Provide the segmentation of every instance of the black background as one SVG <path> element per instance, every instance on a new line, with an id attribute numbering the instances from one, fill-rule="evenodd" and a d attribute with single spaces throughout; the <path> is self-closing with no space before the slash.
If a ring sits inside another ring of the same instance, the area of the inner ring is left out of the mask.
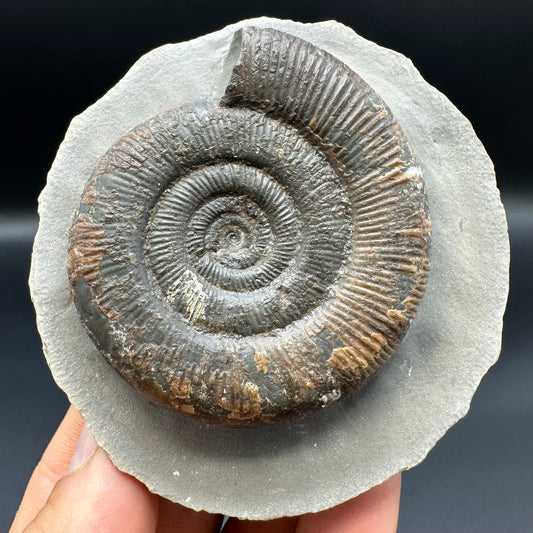
<path id="1" fill-rule="evenodd" d="M 2 84 L 4 108 L 3 133 L 6 137 L 2 144 L 8 156 L 2 159 L 3 191 L 0 197 L 1 207 L 34 206 L 37 195 L 44 185 L 46 173 L 71 118 L 85 109 L 119 80 L 140 55 L 161 44 L 186 40 L 220 28 L 243 18 L 266 15 L 309 22 L 336 18 L 354 29 L 363 36 L 407 55 L 430 83 L 446 94 L 471 121 L 493 160 L 504 192 L 520 187 L 533 188 L 528 176 L 533 133 L 530 120 L 533 89 L 533 20 L 531 3 L 527 0 L 472 0 L 356 1 L 350 2 L 289 0 L 216 2 L 204 0 L 162 0 L 142 1 L 2 0 L 1 32 L 3 72 L 7 74 Z"/>
<path id="2" fill-rule="evenodd" d="M 248 17 L 267 15 L 307 22 L 334 19 L 349 25 L 364 37 L 409 56 L 427 81 L 443 92 L 469 118 L 493 160 L 509 218 L 512 250 L 511 289 L 501 359 L 484 379 L 474 399 L 470 414 L 447 434 L 422 465 L 405 474 L 399 530 L 403 532 L 533 532 L 533 391 L 533 375 L 531 321 L 533 221 L 532 134 L 533 58 L 533 4 L 527 0 L 487 1 L 322 1 L 273 0 L 267 3 L 244 1 L 133 1 L 1 0 L 0 25 L 2 72 L 2 145 L 0 204 L 0 245 L 1 287 L 4 303 L 1 320 L 3 393 L 0 397 L 0 451 L 0 530 L 8 527 L 30 473 L 67 406 L 66 398 L 54 385 L 44 362 L 26 284 L 32 238 L 36 227 L 36 199 L 45 182 L 47 172 L 72 117 L 90 105 L 120 79 L 140 55 L 161 44 L 187 40 Z"/>

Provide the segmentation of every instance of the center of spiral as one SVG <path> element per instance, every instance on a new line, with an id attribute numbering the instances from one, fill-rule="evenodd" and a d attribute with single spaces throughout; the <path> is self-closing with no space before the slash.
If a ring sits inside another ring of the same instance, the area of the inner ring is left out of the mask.
<path id="1" fill-rule="evenodd" d="M 221 231 L 221 236 L 219 240 L 221 242 L 220 247 L 218 251 L 219 255 L 223 254 L 227 251 L 231 253 L 232 252 L 237 252 L 238 254 L 240 248 L 245 244 L 246 240 L 246 235 L 244 229 L 236 225 L 235 227 L 225 228 Z"/>
<path id="2" fill-rule="evenodd" d="M 263 211 L 256 203 L 245 196 L 222 195 L 206 202 L 193 216 L 189 225 L 188 240 L 188 250 L 191 257 L 197 258 L 200 265 L 214 262 L 229 269 L 243 270 L 258 264 L 263 257 L 266 249 L 272 238 L 272 232 L 268 218 Z"/>
<path id="3" fill-rule="evenodd" d="M 237 214 L 230 213 L 222 215 L 220 219 L 216 221 L 210 229 L 209 233 L 206 237 L 207 247 L 210 251 L 213 259 L 225 265 L 230 268 L 242 269 L 250 266 L 246 260 L 246 256 L 249 256 L 254 246 L 255 235 L 253 233 L 253 228 Z"/>

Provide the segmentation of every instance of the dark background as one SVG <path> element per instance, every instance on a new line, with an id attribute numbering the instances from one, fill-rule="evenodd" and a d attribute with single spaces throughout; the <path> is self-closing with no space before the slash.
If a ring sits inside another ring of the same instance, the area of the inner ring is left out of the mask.
<path id="1" fill-rule="evenodd" d="M 268 3 L 159 0 L 143 1 L 2 0 L 0 11 L 2 120 L 0 212 L 0 284 L 4 303 L 0 324 L 3 392 L 0 396 L 0 530 L 8 529 L 30 473 L 68 405 L 65 397 L 55 386 L 44 361 L 26 283 L 29 267 L 31 243 L 36 227 L 36 199 L 45 182 L 47 172 L 70 121 L 114 85 L 142 54 L 163 43 L 187 40 L 245 18 L 264 15 L 310 22 L 336 18 L 363 36 L 409 56 L 428 82 L 440 89 L 469 118 L 493 160 L 509 219 L 512 251 L 511 288 L 501 359 L 484 379 L 474 399 L 470 413 L 441 440 L 423 464 L 404 475 L 399 532 L 533 532 L 533 346 L 531 300 L 533 293 L 533 181 L 531 173 L 533 76 L 533 5 L 529 0 L 485 1 L 464 0 L 364 1 L 324 1 L 272 0 Z"/>

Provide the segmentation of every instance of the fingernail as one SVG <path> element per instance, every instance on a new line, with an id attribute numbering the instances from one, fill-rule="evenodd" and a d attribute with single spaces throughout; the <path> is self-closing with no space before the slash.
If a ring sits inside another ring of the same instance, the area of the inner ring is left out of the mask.
<path id="1" fill-rule="evenodd" d="M 96 450 L 97 444 L 92 434 L 85 425 L 81 433 L 70 463 L 69 469 L 69 473 L 83 466 L 92 456 Z"/>

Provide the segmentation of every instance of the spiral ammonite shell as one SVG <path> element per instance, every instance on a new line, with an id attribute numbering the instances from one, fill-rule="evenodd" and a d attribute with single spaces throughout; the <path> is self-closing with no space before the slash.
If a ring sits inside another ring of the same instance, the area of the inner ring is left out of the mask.
<path id="1" fill-rule="evenodd" d="M 361 78 L 333 56 L 303 40 L 276 30 L 247 27 L 236 33 L 232 47 L 235 62 L 223 101 L 198 103 L 169 110 L 144 123 L 120 139 L 99 162 L 87 186 L 70 231 L 68 265 L 71 288 L 78 312 L 92 340 L 125 380 L 151 400 L 173 410 L 208 421 L 233 427 L 276 422 L 334 403 L 365 381 L 387 360 L 405 334 L 423 294 L 429 269 L 428 254 L 430 227 L 426 195 L 419 167 L 401 130 L 385 103 Z"/>

